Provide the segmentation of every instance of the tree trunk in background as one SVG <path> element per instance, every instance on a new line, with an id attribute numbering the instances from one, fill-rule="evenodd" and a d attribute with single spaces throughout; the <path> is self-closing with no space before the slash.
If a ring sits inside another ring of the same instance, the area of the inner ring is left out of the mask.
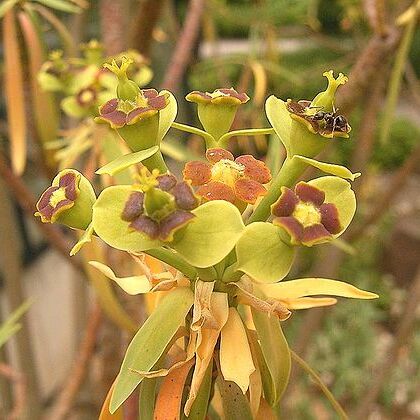
<path id="1" fill-rule="evenodd" d="M 4 293 L 8 307 L 9 313 L 20 306 L 26 299 L 24 292 L 22 283 L 21 254 L 21 246 L 18 233 L 19 229 L 17 225 L 11 200 L 1 179 L 0 180 L 0 218 L 3 222 L 0 227 L 0 242 L 4 245 L 2 248 L 0 264 L 4 283 Z M 27 317 L 25 316 L 21 319 L 22 329 L 11 339 L 16 343 L 15 351 L 17 363 L 17 370 L 24 374 L 27 385 L 25 411 L 22 419 L 35 420 L 39 419 L 41 414 L 41 400 L 34 362 L 34 357 L 31 345 L 30 336 L 30 330 L 28 324 Z"/>
<path id="2" fill-rule="evenodd" d="M 130 46 L 138 50 L 143 56 L 150 57 L 150 50 L 153 40 L 153 31 L 161 15 L 161 12 L 166 5 L 166 1 L 162 0 L 142 0 L 140 3 L 137 17 L 135 18 L 131 29 Z"/>
<path id="3" fill-rule="evenodd" d="M 100 26 L 101 24 L 102 41 L 107 55 L 114 55 L 120 53 L 127 48 L 126 40 L 127 29 L 126 26 L 127 21 L 126 16 L 128 8 L 126 0 L 121 0 L 117 1 L 113 0 L 101 0 L 99 4 Z"/>

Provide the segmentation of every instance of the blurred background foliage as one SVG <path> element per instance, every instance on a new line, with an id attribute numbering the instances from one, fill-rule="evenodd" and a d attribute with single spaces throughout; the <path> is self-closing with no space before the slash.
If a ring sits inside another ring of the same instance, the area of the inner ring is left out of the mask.
<path id="1" fill-rule="evenodd" d="M 356 81 L 350 88 L 362 91 L 351 106 L 343 100 L 345 112 L 353 128 L 350 140 L 334 140 L 327 154 L 329 160 L 349 166 L 353 172 L 362 171 L 364 176 L 355 182 L 359 203 L 354 229 L 344 244 L 301 250 L 295 275 L 333 276 L 378 293 L 381 299 L 371 302 L 342 302 L 334 308 L 295 313 L 285 328 L 292 348 L 315 368 L 345 408 L 357 418 L 410 419 L 420 418 L 419 370 L 420 346 L 419 315 L 418 311 L 420 266 L 420 170 L 420 28 L 416 23 L 411 37 L 407 37 L 408 50 L 399 67 L 397 59 L 406 25 L 395 26 L 396 18 L 411 6 L 418 6 L 418 1 L 381 0 L 207 0 L 200 21 L 199 39 L 192 46 L 188 65 L 175 89 L 180 107 L 178 121 L 197 125 L 192 108 L 181 99 L 190 90 L 212 90 L 224 86 L 247 92 L 252 99 L 244 108 L 234 125 L 238 127 L 264 127 L 267 123 L 264 114 L 264 100 L 270 93 L 282 98 L 311 99 L 324 83 L 320 74 L 330 69 L 348 74 Z M 104 1 L 70 2 L 80 6 L 81 13 L 70 14 L 62 10 L 51 10 L 69 28 L 75 44 L 95 38 L 102 42 L 109 56 L 129 48 L 137 48 L 147 58 L 154 75 L 151 86 L 164 87 L 172 52 L 182 36 L 182 29 L 193 2 L 182 0 L 149 1 L 125 0 L 118 2 Z M 303 419 L 334 419 L 331 409 L 315 385 L 296 368 L 286 396 L 284 418 Z M 28 166 L 22 179 L 26 188 L 36 194 L 49 184 L 50 171 L 40 162 L 40 146 L 35 139 L 30 107 L 28 102 Z M 36 231 L 30 218 L 19 209 L 22 201 L 15 197 L 11 198 L 21 232 L 22 262 L 29 265 L 47 249 L 45 236 Z M 368 61 L 359 74 L 357 64 L 372 41 L 386 39 L 395 30 L 398 41 L 379 62 L 367 84 L 358 83 L 367 67 L 376 65 Z M 179 162 L 191 158 L 203 145 L 195 136 L 181 138 L 178 132 L 172 132 L 166 147 L 168 155 L 173 158 L 172 167 L 179 171 Z M 264 157 L 268 150 L 267 138 L 240 138 L 231 144 L 233 151 L 251 153 Z M 6 105 L 3 100 L 0 104 L 1 166 L 5 165 L 8 146 Z M 48 52 L 61 47 L 60 39 L 45 21 L 42 25 L 43 39 Z M 386 100 L 392 89 L 391 71 L 396 72 L 397 98 L 394 109 Z M 69 129 L 80 123 L 60 114 L 60 129 Z M 44 406 L 50 406 L 61 390 L 59 386 L 49 395 L 43 395 Z M 16 183 L 10 186 L 10 173 L 3 167 L 2 177 L 16 195 Z M 118 366 L 121 348 L 117 345 L 111 366 Z M 94 418 L 95 406 L 86 409 L 85 418 Z M 28 79 L 27 63 L 22 55 L 26 87 Z M 385 122 L 390 124 L 385 143 L 382 132 Z M 7 245 L 3 235 L 1 241 L 2 254 Z M 98 345 L 106 347 L 110 342 L 102 339 Z M 145 21 L 153 25 L 148 35 Z M 368 395 L 372 389 L 378 392 L 373 397 Z"/>

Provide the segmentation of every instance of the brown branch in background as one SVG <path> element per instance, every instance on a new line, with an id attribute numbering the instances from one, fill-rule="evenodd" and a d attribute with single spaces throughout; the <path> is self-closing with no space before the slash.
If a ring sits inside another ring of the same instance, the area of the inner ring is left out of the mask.
<path id="1" fill-rule="evenodd" d="M 184 24 L 176 46 L 165 75 L 162 87 L 168 90 L 175 92 L 179 89 L 181 82 L 192 56 L 192 53 L 200 32 L 200 23 L 205 7 L 205 0 L 190 0 L 188 7 Z"/>
<path id="2" fill-rule="evenodd" d="M 23 413 L 25 405 L 26 397 L 26 384 L 24 376 L 16 371 L 8 365 L 0 363 L 0 375 L 5 377 L 13 383 L 14 405 L 13 409 L 6 418 L 9 420 L 16 420 L 20 419 Z"/>
<path id="3" fill-rule="evenodd" d="M 394 175 L 392 179 L 389 187 L 383 195 L 376 200 L 375 206 L 368 217 L 358 226 L 346 235 L 347 240 L 351 241 L 356 239 L 365 232 L 367 228 L 379 219 L 389 208 L 395 198 L 413 172 L 417 168 L 420 161 L 420 146 L 417 146 L 403 164 Z"/>
<path id="4" fill-rule="evenodd" d="M 372 405 L 378 397 L 386 380 L 392 371 L 394 367 L 398 365 L 398 359 L 404 347 L 408 345 L 409 339 L 412 334 L 416 319 L 416 311 L 420 301 L 420 265 L 415 276 L 413 283 L 407 293 L 407 299 L 404 307 L 404 311 L 401 316 L 399 324 L 397 326 L 395 338 L 386 356 L 376 367 L 372 379 L 366 388 L 366 392 L 360 402 L 353 417 L 356 419 L 367 419 Z"/>
<path id="5" fill-rule="evenodd" d="M 153 31 L 160 17 L 163 8 L 166 2 L 162 0 L 158 1 L 154 0 L 144 0 L 140 2 L 137 17 L 133 21 L 132 33 L 130 42 L 130 46 L 138 50 L 143 56 L 150 57 L 150 50 L 153 39 Z"/>
<path id="6" fill-rule="evenodd" d="M 363 173 L 371 157 L 373 149 L 379 114 L 383 100 L 383 96 L 387 80 L 388 71 L 388 67 L 382 67 L 378 73 L 376 78 L 373 82 L 372 86 L 365 98 L 365 105 L 362 111 L 363 117 L 358 131 L 356 144 L 357 145 L 352 156 L 351 164 L 351 168 Z"/>
<path id="7" fill-rule="evenodd" d="M 72 406 L 77 396 L 79 390 L 88 372 L 89 362 L 93 355 L 102 318 L 102 313 L 99 305 L 95 304 L 89 316 L 84 335 L 69 374 L 68 379 L 64 386 L 53 407 L 45 418 L 49 420 L 61 420 L 65 418 Z"/>
<path id="8" fill-rule="evenodd" d="M 22 241 L 18 233 L 18 224 L 11 197 L 7 190 L 6 183 L 0 176 L 0 219 L 2 222 L 0 226 L 0 241 L 2 245 L 0 264 L 0 272 L 2 276 L 3 282 L 2 294 L 7 305 L 7 309 L 11 312 L 22 305 L 25 301 L 27 297 L 24 290 L 22 259 Z M 15 367 L 25 374 L 25 378 L 27 385 L 27 391 L 25 400 L 24 411 L 22 418 L 26 419 L 30 417 L 34 419 L 38 419 L 41 411 L 41 395 L 38 382 L 37 370 L 35 365 L 34 354 L 31 339 L 31 329 L 29 323 L 28 317 L 24 317 L 21 321 L 21 330 L 11 339 L 15 346 L 14 349 L 13 367 Z"/>
<path id="9" fill-rule="evenodd" d="M 126 31 L 126 18 L 127 4 L 126 0 L 121 0 L 117 1 L 113 0 L 101 0 L 99 4 L 100 25 L 101 27 L 102 41 L 107 55 L 114 55 L 123 51 L 126 46 L 126 41 L 125 37 Z"/>
<path id="10" fill-rule="evenodd" d="M 352 69 L 349 75 L 349 81 L 338 91 L 337 100 L 337 106 L 343 114 L 349 114 L 359 102 L 367 90 L 370 90 L 370 86 L 373 80 L 375 80 L 379 71 L 388 63 L 396 48 L 400 39 L 400 31 L 394 28 L 390 30 L 387 36 L 374 35 L 368 42 L 366 47 L 361 54 Z"/>
<path id="11" fill-rule="evenodd" d="M 19 205 L 28 215 L 32 217 L 36 209 L 36 201 L 32 194 L 20 178 L 14 174 L 8 165 L 3 155 L 0 152 L 0 176 L 4 179 L 5 183 Z M 69 254 L 71 247 L 70 243 L 65 238 L 63 233 L 57 227 L 50 224 L 42 223 L 38 218 L 34 219 L 37 225 L 43 233 L 45 237 L 53 248 L 55 249 L 71 263 L 77 270 L 82 270 L 82 266 L 78 260 L 74 258 L 71 258 Z"/>
<path id="12" fill-rule="evenodd" d="M 373 31 L 378 35 L 382 37 L 386 36 L 388 32 L 388 28 L 386 23 L 385 10 L 385 0 L 364 0 L 363 5 L 370 25 Z"/>

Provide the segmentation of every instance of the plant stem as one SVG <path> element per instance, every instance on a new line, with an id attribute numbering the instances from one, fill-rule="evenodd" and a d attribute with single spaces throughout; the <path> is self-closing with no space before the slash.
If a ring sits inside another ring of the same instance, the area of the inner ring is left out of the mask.
<path id="1" fill-rule="evenodd" d="M 217 143 L 213 136 L 212 136 L 208 133 L 195 127 L 190 126 L 185 124 L 173 122 L 171 126 L 172 128 L 187 132 L 193 134 L 197 135 L 205 139 L 207 149 L 209 148 L 216 147 Z"/>
<path id="2" fill-rule="evenodd" d="M 154 169 L 158 169 L 160 173 L 164 174 L 164 173 L 168 172 L 168 168 L 164 160 L 160 151 L 158 151 L 153 155 L 142 162 L 144 166 L 145 166 L 151 171 Z"/>
<path id="3" fill-rule="evenodd" d="M 270 216 L 270 206 L 277 200 L 281 193 L 281 186 L 291 186 L 299 177 L 303 172 L 305 170 L 306 164 L 292 159 L 294 158 L 286 158 L 283 165 L 278 174 L 274 179 L 271 184 L 267 194 L 261 201 L 247 222 L 247 224 L 259 221 L 264 221 Z"/>
<path id="4" fill-rule="evenodd" d="M 249 136 L 268 135 L 275 134 L 275 130 L 271 127 L 269 128 L 249 129 L 237 130 L 231 131 L 225 134 L 220 138 L 218 142 L 221 147 L 223 147 L 227 146 L 228 142 L 232 137 L 239 136 Z"/>
<path id="5" fill-rule="evenodd" d="M 164 247 L 153 249 L 143 252 L 166 263 L 181 272 L 189 278 L 192 279 L 196 278 L 197 272 L 195 268 L 173 252 L 165 248 Z"/>
<path id="6" fill-rule="evenodd" d="M 294 352 L 290 349 L 291 356 L 294 361 L 308 374 L 311 376 L 314 381 L 319 387 L 329 401 L 340 418 L 340 419 L 349 420 L 347 415 L 339 403 L 334 397 L 332 393 L 322 381 L 318 374 L 302 359 Z"/>

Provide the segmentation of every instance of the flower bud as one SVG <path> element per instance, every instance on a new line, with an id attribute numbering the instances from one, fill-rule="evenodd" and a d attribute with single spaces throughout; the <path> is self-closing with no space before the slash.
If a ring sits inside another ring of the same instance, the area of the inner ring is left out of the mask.
<path id="1" fill-rule="evenodd" d="M 36 205 L 37 211 L 35 215 L 40 217 L 43 223 L 53 223 L 57 222 L 73 228 L 82 229 L 86 229 L 90 223 L 92 218 L 92 207 L 96 199 L 95 193 L 89 181 L 81 174 L 77 171 L 72 169 L 65 169 L 58 174 L 54 179 L 51 186 L 42 194 Z"/>
<path id="2" fill-rule="evenodd" d="M 111 64 L 107 63 L 103 66 L 115 74 L 118 78 L 117 93 L 117 97 L 122 100 L 135 101 L 140 93 L 140 89 L 136 83 L 128 78 L 127 73 L 128 68 L 133 62 L 133 60 L 122 56 L 121 64 L 120 67 L 114 59 Z"/>

